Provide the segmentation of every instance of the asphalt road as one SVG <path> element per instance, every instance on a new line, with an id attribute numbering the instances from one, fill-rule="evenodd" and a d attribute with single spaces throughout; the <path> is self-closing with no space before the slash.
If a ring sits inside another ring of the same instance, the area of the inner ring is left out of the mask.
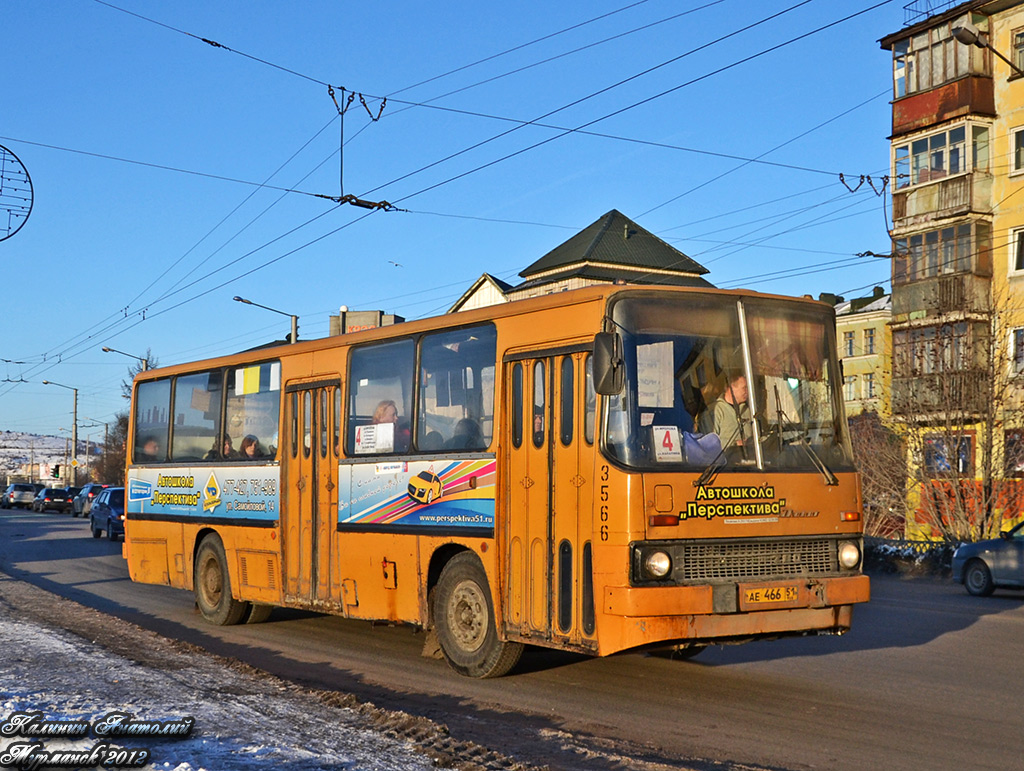
<path id="1" fill-rule="evenodd" d="M 420 656 L 424 636 L 412 630 L 280 609 L 265 624 L 220 628 L 205 624 L 195 611 L 190 593 L 129 582 L 119 543 L 91 539 L 86 522 L 63 515 L 0 511 L 0 570 L 66 598 L 311 687 L 346 692 L 385 708 L 401 710 L 447 724 L 453 735 L 492 748 L 527 763 L 559 769 L 685 768 L 704 769 L 1006 769 L 1019 767 L 1024 753 L 1024 692 L 1018 671 L 1024 628 L 1024 594 L 998 592 L 990 598 L 969 598 L 961 587 L 937 580 L 873 576 L 873 600 L 855 610 L 853 630 L 845 636 L 784 640 L 708 649 L 689 663 L 634 653 L 597 660 L 542 650 L 529 651 L 511 676 L 479 682 L 458 677 L 441 661 Z"/>

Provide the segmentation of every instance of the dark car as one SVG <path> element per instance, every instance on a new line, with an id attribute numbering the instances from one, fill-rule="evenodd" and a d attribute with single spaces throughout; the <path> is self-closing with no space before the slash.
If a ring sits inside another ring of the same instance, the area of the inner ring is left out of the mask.
<path id="1" fill-rule="evenodd" d="M 16 507 L 29 508 L 32 506 L 36 492 L 35 488 L 31 484 L 23 483 L 13 483 L 8 486 L 3 494 L 2 503 L 3 508 L 12 508 Z"/>
<path id="2" fill-rule="evenodd" d="M 94 538 L 99 538 L 105 530 L 108 539 L 112 541 L 117 540 L 118 536 L 124 537 L 124 524 L 125 512 L 123 487 L 107 487 L 96 496 L 92 503 L 89 514 L 90 528 Z"/>
<path id="3" fill-rule="evenodd" d="M 1011 529 L 1000 534 L 1000 538 L 961 545 L 954 553 L 952 562 L 953 580 L 964 585 L 968 593 L 977 596 L 988 596 L 997 588 L 1024 589 L 1024 521 Z"/>
<path id="4" fill-rule="evenodd" d="M 107 485 L 95 483 L 90 483 L 83 486 L 72 502 L 72 516 L 76 517 L 80 515 L 87 517 L 94 499 L 102 490 L 107 488 Z"/>
<path id="5" fill-rule="evenodd" d="M 70 500 L 66 490 L 62 488 L 43 488 L 35 497 L 32 507 L 34 511 L 41 513 L 51 510 L 66 512 L 70 506 Z"/>

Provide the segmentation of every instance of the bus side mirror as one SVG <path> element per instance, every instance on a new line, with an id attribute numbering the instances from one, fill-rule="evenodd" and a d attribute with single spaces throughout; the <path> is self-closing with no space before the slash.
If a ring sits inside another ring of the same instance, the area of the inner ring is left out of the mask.
<path id="1" fill-rule="evenodd" d="M 614 332 L 600 332 L 595 335 L 593 359 L 593 366 L 595 390 L 598 394 L 609 396 L 621 393 L 624 385 L 625 371 L 622 350 L 622 344 L 620 336 Z"/>

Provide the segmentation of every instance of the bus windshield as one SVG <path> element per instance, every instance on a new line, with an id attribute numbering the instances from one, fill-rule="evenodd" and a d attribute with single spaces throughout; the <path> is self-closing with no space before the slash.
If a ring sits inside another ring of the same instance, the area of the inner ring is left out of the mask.
<path id="1" fill-rule="evenodd" d="M 637 296 L 617 300 L 610 314 L 621 340 L 627 380 L 622 392 L 606 400 L 603 444 L 606 453 L 628 467 L 643 469 L 811 470 L 830 476 L 833 470 L 852 470 L 852 454 L 844 425 L 833 329 L 828 309 L 766 298 Z"/>

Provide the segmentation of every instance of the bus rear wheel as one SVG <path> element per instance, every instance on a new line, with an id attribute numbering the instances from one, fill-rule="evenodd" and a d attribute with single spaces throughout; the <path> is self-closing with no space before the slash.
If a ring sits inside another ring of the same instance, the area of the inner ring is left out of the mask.
<path id="1" fill-rule="evenodd" d="M 510 671 L 518 662 L 523 650 L 522 643 L 502 641 L 498 638 L 492 601 L 486 575 L 476 556 L 470 552 L 462 552 L 451 559 L 442 571 L 434 595 L 433 618 L 441 651 L 451 667 L 460 674 L 476 678 L 500 677 Z"/>
<path id="2" fill-rule="evenodd" d="M 250 603 L 236 600 L 232 597 L 230 581 L 224 547 L 219 537 L 215 535 L 209 535 L 201 542 L 196 558 L 194 580 L 194 588 L 197 605 L 204 618 L 211 623 L 218 625 L 233 625 L 241 623 L 250 612 Z"/>

